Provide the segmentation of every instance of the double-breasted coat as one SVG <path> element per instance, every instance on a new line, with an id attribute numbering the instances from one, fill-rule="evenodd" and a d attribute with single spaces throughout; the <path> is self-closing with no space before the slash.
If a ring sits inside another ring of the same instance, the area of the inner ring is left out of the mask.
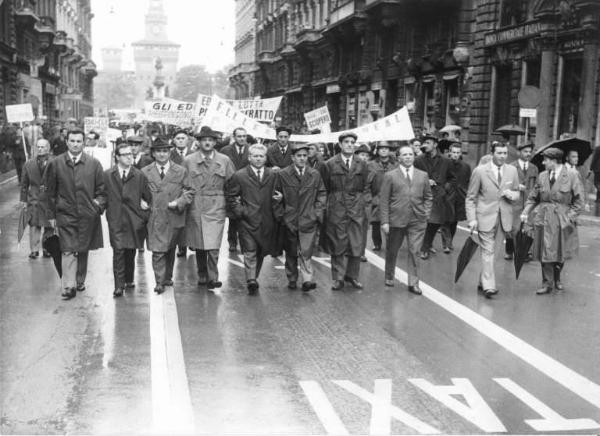
<path id="1" fill-rule="evenodd" d="M 46 227 L 50 226 L 48 219 L 48 205 L 46 198 L 45 186 L 43 184 L 43 180 L 48 164 L 52 157 L 48 155 L 47 159 L 41 160 L 34 158 L 27 161 L 24 165 L 21 180 L 20 201 L 27 203 L 28 224 L 31 226 Z"/>
<path id="2" fill-rule="evenodd" d="M 380 196 L 379 196 L 385 173 L 398 167 L 399 163 L 395 160 L 390 159 L 386 162 L 382 162 L 378 157 L 368 163 L 368 168 L 370 172 L 371 182 L 371 193 L 372 197 L 371 201 L 370 216 L 369 215 L 370 222 L 380 222 L 381 220 L 380 203 L 379 205 Z"/>
<path id="3" fill-rule="evenodd" d="M 292 154 L 291 145 L 288 144 L 285 153 L 286 154 L 282 153 L 281 148 L 278 143 L 273 143 L 268 149 L 266 154 L 267 160 L 266 166 L 284 168 L 292 164 Z"/>
<path id="4" fill-rule="evenodd" d="M 456 222 L 466 220 L 466 216 L 465 201 L 471 175 L 471 167 L 465 162 L 461 160 L 455 160 L 457 161 L 452 161 L 451 170 L 454 176 L 455 180 L 453 188 L 453 209 L 451 219 L 449 222 Z"/>
<path id="5" fill-rule="evenodd" d="M 225 186 L 228 181 L 233 175 L 235 171 L 233 164 L 227 156 L 214 150 L 211 158 L 206 158 L 202 152 L 197 152 L 190 155 L 184 160 L 183 166 L 187 170 L 188 180 L 186 184 L 194 191 L 194 197 L 187 214 L 186 223 L 186 245 L 194 249 L 205 250 L 218 250 L 221 244 L 226 216 Z"/>
<path id="6" fill-rule="evenodd" d="M 122 171 L 116 166 L 104 172 L 107 197 L 106 217 L 108 221 L 110 245 L 116 249 L 143 249 L 146 236 L 146 226 L 150 213 L 141 209 L 141 199 L 151 205 L 152 197 L 147 179 L 141 171 L 134 166 L 130 168 L 124 183 L 122 179 Z"/>
<path id="7" fill-rule="evenodd" d="M 185 226 L 186 218 L 186 209 L 193 199 L 194 192 L 187 184 L 187 170 L 181 166 L 171 162 L 163 179 L 161 180 L 159 170 L 156 165 L 149 165 L 142 169 L 142 172 L 148 180 L 149 188 L 152 195 L 152 206 L 147 225 L 147 247 L 154 252 L 166 252 L 175 247 Z M 177 204 L 175 209 L 168 208 L 168 204 L 174 200 Z"/>
<path id="8" fill-rule="evenodd" d="M 583 195 L 583 189 L 577 172 L 564 166 L 556 177 L 554 184 L 550 186 L 550 175 L 548 171 L 542 172 L 539 176 L 537 182 L 529 194 L 523 213 L 531 214 L 531 220 L 534 228 L 533 257 L 541 262 L 563 262 L 577 252 L 579 242 L 577 233 L 576 220 L 584 205 Z"/>
<path id="9" fill-rule="evenodd" d="M 426 172 L 431 180 L 435 181 L 436 185 L 431 187 L 433 198 L 433 204 L 430 217 L 429 222 L 433 224 L 443 224 L 446 222 L 454 221 L 454 199 L 453 201 L 455 179 L 451 167 L 452 162 L 447 158 L 438 153 L 432 157 L 426 154 L 422 154 L 415 159 L 414 167 Z"/>
<path id="10" fill-rule="evenodd" d="M 351 166 L 348 170 L 342 158 L 342 154 L 338 154 L 327 161 L 321 169 L 322 177 L 328 193 L 324 231 L 321 236 L 321 247 L 331 255 L 341 255 L 347 252 L 356 257 L 361 256 L 363 241 L 363 228 L 366 218 L 366 206 L 370 201 L 370 186 L 369 171 L 366 163 L 358 160 L 355 156 L 352 160 Z"/>
<path id="11" fill-rule="evenodd" d="M 266 167 L 262 168 L 263 174 L 260 182 L 250 164 L 235 173 L 229 182 L 227 188 L 227 200 L 230 217 L 239 220 L 240 233 L 239 234 L 242 250 L 246 251 L 249 247 L 260 247 L 263 255 L 279 255 L 280 249 L 279 232 L 275 220 L 272 197 L 277 176 L 276 172 Z"/>
<path id="12" fill-rule="evenodd" d="M 99 161 L 85 153 L 81 154 L 75 165 L 67 152 L 60 155 L 50 162 L 46 171 L 43 184 L 46 186 L 48 205 L 49 219 L 55 219 L 61 246 L 61 252 L 83 252 L 103 247 L 102 229 L 100 217 L 106 205 L 106 195 L 103 169 Z"/>

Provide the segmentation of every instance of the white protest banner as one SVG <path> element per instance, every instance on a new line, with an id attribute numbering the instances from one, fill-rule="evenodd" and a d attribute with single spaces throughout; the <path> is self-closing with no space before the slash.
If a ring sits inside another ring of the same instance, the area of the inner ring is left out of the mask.
<path id="1" fill-rule="evenodd" d="M 86 134 L 93 130 L 94 131 L 99 134 L 102 141 L 106 141 L 107 132 L 109 127 L 109 119 L 106 117 L 84 117 L 84 130 Z"/>
<path id="2" fill-rule="evenodd" d="M 172 99 L 165 98 L 157 101 L 145 101 L 145 113 L 143 116 L 146 120 L 181 126 L 188 126 L 192 124 L 192 119 L 195 114 L 195 110 L 196 104 Z"/>
<path id="3" fill-rule="evenodd" d="M 263 122 L 273 122 L 276 114 L 281 102 L 282 96 L 270 98 L 264 99 L 234 100 L 222 100 L 231 105 L 231 106 L 252 119 Z M 211 101 L 211 97 L 203 94 L 199 94 L 196 101 L 196 117 L 200 120 L 202 120 L 207 111 Z"/>
<path id="4" fill-rule="evenodd" d="M 317 129 L 321 129 L 322 127 L 331 123 L 331 119 L 328 108 L 326 105 L 303 114 L 309 131 L 312 131 Z"/>
<path id="5" fill-rule="evenodd" d="M 106 134 L 106 139 L 111 142 L 116 142 L 116 140 L 120 137 L 122 137 L 122 133 L 121 130 L 112 128 L 108 128 Z"/>
<path id="6" fill-rule="evenodd" d="M 7 122 L 12 123 L 29 122 L 34 120 L 34 116 L 32 106 L 30 102 L 26 104 L 10 105 L 5 106 L 6 112 Z"/>

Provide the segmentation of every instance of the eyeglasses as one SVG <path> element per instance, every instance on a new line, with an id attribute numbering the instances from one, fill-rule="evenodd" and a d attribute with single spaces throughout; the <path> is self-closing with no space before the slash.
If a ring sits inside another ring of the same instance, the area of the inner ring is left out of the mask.
<path id="1" fill-rule="evenodd" d="M 129 152 L 131 153 L 119 153 L 118 156 L 133 156 L 133 153 Z"/>

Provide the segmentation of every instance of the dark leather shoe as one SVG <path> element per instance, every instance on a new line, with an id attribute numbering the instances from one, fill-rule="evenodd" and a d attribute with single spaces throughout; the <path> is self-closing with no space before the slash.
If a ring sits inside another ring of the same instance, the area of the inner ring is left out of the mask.
<path id="1" fill-rule="evenodd" d="M 186 250 L 179 250 L 176 255 L 178 257 L 185 257 L 186 255 Z"/>
<path id="2" fill-rule="evenodd" d="M 122 296 L 124 291 L 123 290 L 122 288 L 116 288 L 113 293 L 113 297 L 117 298 Z"/>
<path id="3" fill-rule="evenodd" d="M 505 254 L 504 257 L 505 260 L 513 260 L 513 254 Z"/>
<path id="4" fill-rule="evenodd" d="M 381 251 L 381 246 L 374 246 L 372 250 L 375 251 Z"/>
<path id="5" fill-rule="evenodd" d="M 295 281 L 289 281 L 287 287 L 288 289 L 293 290 L 297 289 L 297 282 Z"/>
<path id="6" fill-rule="evenodd" d="M 361 256 L 360 258 L 361 262 L 367 262 L 367 260 L 366 256 Z"/>
<path id="7" fill-rule="evenodd" d="M 154 292 L 158 294 L 160 294 L 164 292 L 164 287 L 162 285 L 158 285 L 154 288 Z"/>
<path id="8" fill-rule="evenodd" d="M 394 280 L 386 279 L 385 282 L 385 286 L 390 287 L 394 287 Z"/>
<path id="9" fill-rule="evenodd" d="M 35 259 L 39 256 L 39 252 L 35 251 L 36 252 L 31 252 L 28 257 L 31 259 Z"/>
<path id="10" fill-rule="evenodd" d="M 493 295 L 497 294 L 498 292 L 497 290 L 493 289 L 486 289 L 484 292 L 484 296 L 489 299 L 491 299 Z"/>
<path id="11" fill-rule="evenodd" d="M 484 292 L 483 286 L 482 286 L 480 282 L 477 286 L 477 291 L 480 292 Z"/>
<path id="12" fill-rule="evenodd" d="M 135 283 L 131 282 L 125 284 L 125 289 L 134 289 L 135 287 Z"/>
<path id="13" fill-rule="evenodd" d="M 162 285 L 163 286 L 173 286 L 174 283 L 173 280 L 165 280 Z"/>
<path id="14" fill-rule="evenodd" d="M 257 295 L 258 293 L 259 285 L 257 281 L 255 280 L 249 280 L 247 283 L 248 294 L 251 295 Z"/>
<path id="15" fill-rule="evenodd" d="M 145 249 L 141 248 L 142 249 L 138 249 L 138 254 L 143 254 L 145 251 Z"/>
<path id="16" fill-rule="evenodd" d="M 76 291 L 81 292 L 85 291 L 86 287 L 84 283 L 77 283 L 76 290 Z"/>
<path id="17" fill-rule="evenodd" d="M 420 258 L 424 260 L 430 259 L 429 258 L 430 254 L 428 253 L 430 252 L 421 252 L 420 254 Z"/>
<path id="18" fill-rule="evenodd" d="M 549 287 L 542 287 L 536 291 L 536 295 L 541 295 L 550 293 L 552 289 Z"/>
<path id="19" fill-rule="evenodd" d="M 207 283 L 207 289 L 212 290 L 216 288 L 220 288 L 222 286 L 222 282 L 220 281 L 212 281 L 212 280 Z"/>
<path id="20" fill-rule="evenodd" d="M 43 257 L 46 258 L 50 258 L 51 256 L 51 255 L 47 250 L 43 250 Z"/>
<path id="21" fill-rule="evenodd" d="M 443 250 L 443 251 L 445 254 L 449 254 L 451 251 L 452 250 L 448 247 L 444 247 Z"/>
<path id="22" fill-rule="evenodd" d="M 564 286 L 563 285 L 560 281 L 556 281 L 555 284 L 555 289 L 558 291 L 562 291 L 564 290 Z"/>
<path id="23" fill-rule="evenodd" d="M 315 282 L 313 282 L 307 281 L 309 282 L 304 282 L 302 285 L 302 291 L 305 292 L 309 292 L 312 290 L 316 289 L 317 286 Z"/>
<path id="24" fill-rule="evenodd" d="M 64 289 L 66 290 L 62 293 L 61 294 L 61 298 L 62 296 L 63 300 L 69 300 L 75 297 L 76 295 L 76 289 L 74 288 L 68 288 L 70 289 Z"/>
<path id="25" fill-rule="evenodd" d="M 350 283 L 353 288 L 358 289 L 363 289 L 363 284 L 358 281 L 358 280 L 348 277 L 344 277 L 344 281 Z"/>
<path id="26" fill-rule="evenodd" d="M 344 281 L 340 280 L 334 280 L 331 289 L 335 291 L 342 290 L 344 287 Z"/>
<path id="27" fill-rule="evenodd" d="M 434 248 L 432 246 L 429 250 L 430 253 L 432 254 L 436 254 L 437 252 L 438 251 Z"/>
<path id="28" fill-rule="evenodd" d="M 414 285 L 416 286 L 408 286 L 408 291 L 417 295 L 421 295 L 422 293 L 422 291 L 418 285 Z"/>
<path id="29" fill-rule="evenodd" d="M 206 285 L 208 283 L 208 279 L 206 278 L 200 277 L 197 283 L 199 285 Z"/>

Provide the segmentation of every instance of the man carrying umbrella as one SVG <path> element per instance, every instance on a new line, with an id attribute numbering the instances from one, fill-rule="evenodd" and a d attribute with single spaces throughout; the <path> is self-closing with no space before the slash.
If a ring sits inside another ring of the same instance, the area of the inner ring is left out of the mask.
<path id="1" fill-rule="evenodd" d="M 267 166 L 275 169 L 284 168 L 292 163 L 291 148 L 289 145 L 289 140 L 292 130 L 287 127 L 281 126 L 276 129 L 276 134 L 277 142 L 271 146 L 269 148 L 267 152 Z"/>
<path id="2" fill-rule="evenodd" d="M 482 270 L 478 290 L 484 292 L 485 297 L 489 298 L 498 293 L 495 280 L 494 262 L 495 244 L 498 231 L 502 231 L 506 234 L 511 232 L 513 224 L 513 202 L 519 199 L 519 180 L 516 167 L 505 164 L 508 153 L 508 148 L 506 144 L 495 142 L 492 146 L 492 161 L 474 168 L 470 181 L 465 203 L 467 219 L 471 233 L 478 229 L 481 249 Z"/>
<path id="3" fill-rule="evenodd" d="M 344 288 L 344 282 L 348 282 L 356 289 L 362 289 L 363 285 L 358 280 L 360 268 L 360 258 L 363 245 L 363 228 L 366 218 L 366 206 L 370 201 L 370 184 L 369 171 L 366 163 L 356 158 L 354 154 L 354 148 L 357 138 L 356 134 L 348 131 L 339 135 L 339 144 L 341 148 L 341 153 L 336 155 L 325 163 L 321 170 L 323 180 L 328 193 L 328 201 L 326 214 L 324 238 L 326 242 L 324 247 L 331 257 L 333 285 L 331 290 L 340 290 Z"/>
<path id="4" fill-rule="evenodd" d="M 576 219 L 583 207 L 583 189 L 577 172 L 561 164 L 564 153 L 560 149 L 552 147 L 543 151 L 543 163 L 546 169 L 540 174 L 537 182 L 530 193 L 520 219 L 527 222 L 530 211 L 533 212 L 531 221 L 534 228 L 533 257 L 541 262 L 542 276 L 542 288 L 536 291 L 538 295 L 550 293 L 554 289 L 561 292 L 564 288 L 560 276 L 565 260 L 571 257 L 578 249 L 578 242 L 576 224 Z"/>
<path id="5" fill-rule="evenodd" d="M 297 285 L 299 267 L 302 280 L 302 289 L 305 293 L 316 288 L 316 284 L 313 280 L 312 255 L 316 240 L 318 226 L 322 221 L 327 194 L 320 173 L 307 165 L 308 157 L 308 145 L 300 143 L 293 146 L 293 164 L 278 172 L 276 184 L 274 189 L 275 211 L 277 218 L 283 221 L 285 228 L 284 248 L 285 252 L 285 269 L 288 280 L 288 289 L 296 289 Z"/>
<path id="6" fill-rule="evenodd" d="M 68 151 L 49 162 L 43 183 L 46 187 L 49 210 L 50 225 L 57 228 L 62 256 L 62 298 L 70 299 L 76 296 L 76 291 L 84 291 L 89 251 L 103 247 L 102 230 L 100 218 L 106 204 L 106 196 L 103 171 L 100 162 L 91 156 L 82 153 L 85 137 L 83 130 L 70 130 L 67 135 L 67 143 Z"/>
<path id="7" fill-rule="evenodd" d="M 186 158 L 182 164 L 188 173 L 188 185 L 194 190 L 195 194 L 186 218 L 186 245 L 196 251 L 196 260 L 199 285 L 206 285 L 210 291 L 223 286 L 219 280 L 217 264 L 225 224 L 226 214 L 225 185 L 235 172 L 235 168 L 229 157 L 214 150 L 219 135 L 207 126 L 203 126 L 195 137 L 199 142 L 199 150 Z"/>
<path id="8" fill-rule="evenodd" d="M 152 207 L 147 227 L 148 232 L 147 241 L 148 247 L 152 254 L 152 263 L 156 284 L 154 290 L 158 295 L 164 291 L 164 287 L 173 285 L 173 271 L 176 245 L 184 231 L 186 217 L 185 210 L 192 201 L 194 194 L 193 190 L 187 185 L 187 173 L 186 169 L 169 160 L 171 146 L 167 142 L 156 139 L 150 148 L 156 163 L 147 166 L 142 169 L 142 173 L 147 177 L 152 195 Z"/>
<path id="9" fill-rule="evenodd" d="M 37 156 L 27 161 L 23 167 L 21 182 L 20 200 L 22 208 L 26 210 L 30 232 L 30 251 L 29 258 L 34 259 L 39 256 L 40 239 L 42 230 L 44 227 L 44 236 L 51 234 L 53 230 L 48 220 L 47 202 L 45 200 L 45 188 L 42 183 L 50 158 L 50 143 L 45 139 L 39 139 L 36 144 L 37 148 Z M 49 254 L 44 250 L 43 257 L 49 257 Z"/>

